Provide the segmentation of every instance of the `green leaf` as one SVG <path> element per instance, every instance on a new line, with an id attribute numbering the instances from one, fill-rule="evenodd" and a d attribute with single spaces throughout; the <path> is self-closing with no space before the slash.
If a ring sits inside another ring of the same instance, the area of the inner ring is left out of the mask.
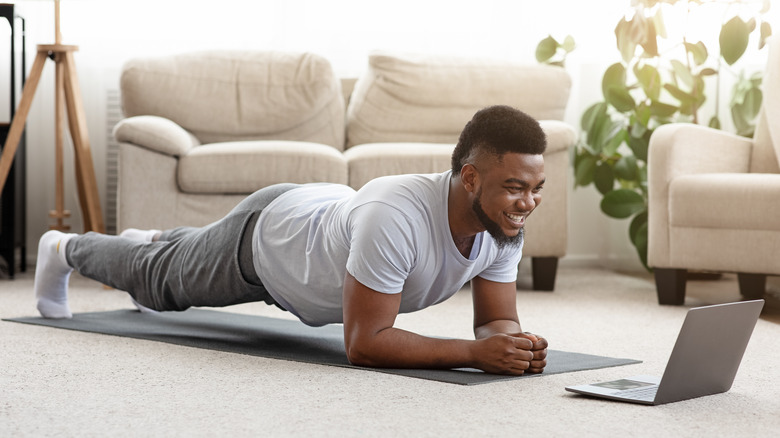
<path id="1" fill-rule="evenodd" d="M 597 165 L 594 172 L 594 179 L 593 177 L 594 184 L 597 189 L 602 195 L 607 193 L 614 188 L 614 174 L 611 167 L 607 163 L 602 163 Z"/>
<path id="2" fill-rule="evenodd" d="M 766 43 L 768 38 L 772 35 L 772 29 L 770 23 L 765 21 L 761 23 L 760 29 L 759 50 L 763 48 Z"/>
<path id="3" fill-rule="evenodd" d="M 575 173 L 575 185 L 586 186 L 592 184 L 597 161 L 596 157 L 590 156 L 583 156 L 576 162 Z"/>
<path id="4" fill-rule="evenodd" d="M 660 117 L 670 117 L 676 113 L 679 109 L 679 107 L 673 105 L 667 104 L 657 101 L 652 101 L 650 107 L 650 109 L 653 115 Z"/>
<path id="5" fill-rule="evenodd" d="M 748 120 L 753 120 L 758 114 L 760 110 L 762 103 L 763 99 L 763 95 L 762 91 L 758 88 L 751 88 L 746 94 L 743 103 L 740 107 L 740 109 Z"/>
<path id="6" fill-rule="evenodd" d="M 637 214 L 632 220 L 629 226 L 629 236 L 632 242 L 637 241 L 637 238 L 641 236 L 642 228 L 644 225 L 646 228 L 648 221 L 648 213 L 646 209 L 645 210 Z"/>
<path id="7" fill-rule="evenodd" d="M 733 65 L 744 53 L 748 45 L 750 32 L 749 25 L 738 16 L 735 16 L 722 26 L 719 38 L 720 49 L 721 55 L 728 65 Z"/>
<path id="8" fill-rule="evenodd" d="M 581 121 L 581 129 L 587 132 L 592 130 L 597 120 L 606 116 L 607 106 L 606 102 L 599 102 L 588 107 L 583 114 Z"/>
<path id="9" fill-rule="evenodd" d="M 633 190 L 627 189 L 617 189 L 609 192 L 604 196 L 601 202 L 601 208 L 604 213 L 611 217 L 620 219 L 627 218 L 645 209 L 645 201 L 642 195 Z"/>
<path id="10" fill-rule="evenodd" d="M 635 122 L 639 123 L 643 126 L 647 126 L 651 120 L 652 114 L 650 106 L 645 102 L 641 102 L 635 109 L 634 114 Z"/>
<path id="11" fill-rule="evenodd" d="M 705 90 L 705 83 L 703 77 L 699 76 L 695 76 L 695 83 L 694 88 L 692 91 L 695 97 L 696 97 L 697 107 L 702 105 L 706 100 L 706 96 L 704 92 Z"/>
<path id="12" fill-rule="evenodd" d="M 592 147 L 595 152 L 600 153 L 609 134 L 612 128 L 612 121 L 606 113 L 597 113 L 596 117 L 592 126 L 587 132 L 587 143 Z"/>
<path id="13" fill-rule="evenodd" d="M 621 54 L 623 60 L 627 63 L 633 58 L 636 50 L 636 43 L 632 40 L 631 33 L 631 22 L 623 18 L 618 23 L 615 29 L 617 47 Z"/>
<path id="14" fill-rule="evenodd" d="M 694 80 L 693 76 L 689 70 L 688 70 L 687 66 L 678 60 L 671 60 L 670 62 L 672 65 L 675 74 L 678 79 L 684 84 L 690 88 L 692 88 L 694 84 Z"/>
<path id="15" fill-rule="evenodd" d="M 718 117 L 717 116 L 713 116 L 710 120 L 708 124 L 709 127 L 716 129 L 721 129 L 721 123 Z"/>
<path id="16" fill-rule="evenodd" d="M 641 261 L 646 269 L 650 269 L 647 264 L 648 240 L 649 242 L 648 229 L 647 210 L 636 215 L 630 224 L 630 233 L 631 241 L 634 246 Z"/>
<path id="17" fill-rule="evenodd" d="M 657 69 L 650 65 L 646 64 L 639 69 L 637 69 L 635 73 L 639 82 L 647 97 L 653 100 L 657 100 L 660 96 L 662 88 L 662 78 Z"/>
<path id="18" fill-rule="evenodd" d="M 665 84 L 664 89 L 668 91 L 672 96 L 681 102 L 681 104 L 689 106 L 693 104 L 696 100 L 694 96 L 686 92 L 671 84 Z"/>
<path id="19" fill-rule="evenodd" d="M 613 122 L 609 131 L 604 134 L 603 141 L 602 153 L 604 156 L 611 157 L 617 155 L 617 150 L 627 137 L 627 132 L 620 123 L 615 123 Z"/>
<path id="20" fill-rule="evenodd" d="M 648 158 L 649 139 L 652 134 L 652 130 L 646 130 L 641 137 L 630 136 L 629 138 L 628 145 L 634 154 L 637 159 L 646 162 Z"/>
<path id="21" fill-rule="evenodd" d="M 602 92 L 606 101 L 607 93 L 607 89 L 610 87 L 617 87 L 626 88 L 626 80 L 627 76 L 625 67 L 620 63 L 615 63 L 608 67 L 603 76 L 602 81 Z"/>
<path id="22" fill-rule="evenodd" d="M 550 36 L 549 36 L 539 42 L 536 48 L 536 58 L 538 62 L 543 63 L 547 61 L 555 55 L 559 46 L 558 42 Z"/>
<path id="23" fill-rule="evenodd" d="M 646 56 L 655 57 L 659 56 L 657 40 L 657 35 L 653 20 L 644 20 L 645 32 L 645 37 L 641 44 Z"/>
<path id="24" fill-rule="evenodd" d="M 700 41 L 695 44 L 686 42 L 685 45 L 686 50 L 692 55 L 694 63 L 698 66 L 702 65 L 706 61 L 708 56 L 708 52 L 706 46 Z"/>
<path id="25" fill-rule="evenodd" d="M 627 112 L 632 110 L 635 108 L 636 104 L 633 98 L 626 87 L 614 85 L 611 85 L 607 87 L 605 96 L 608 103 L 621 112 Z"/>
<path id="26" fill-rule="evenodd" d="M 637 161 L 636 157 L 632 155 L 627 155 L 622 157 L 621 157 L 615 165 L 614 169 L 615 175 L 619 178 L 623 180 L 630 181 L 638 181 L 639 176 Z"/>
<path id="27" fill-rule="evenodd" d="M 564 39 L 562 46 L 565 52 L 569 53 L 573 51 L 576 47 L 575 41 L 573 37 L 571 35 L 567 35 Z"/>

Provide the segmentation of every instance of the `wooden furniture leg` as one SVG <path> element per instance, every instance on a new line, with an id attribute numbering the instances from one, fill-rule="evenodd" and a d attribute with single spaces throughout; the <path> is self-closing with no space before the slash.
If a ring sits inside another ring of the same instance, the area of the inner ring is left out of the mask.
<path id="1" fill-rule="evenodd" d="M 49 228 L 66 232 L 71 227 L 65 224 L 62 220 L 70 216 L 70 212 L 64 209 L 64 171 L 63 134 L 65 114 L 64 73 L 64 69 L 58 59 L 55 59 L 55 70 L 55 191 L 55 210 L 50 211 L 49 216 L 57 222 Z M 56 54 L 56 58 L 62 55 Z"/>
<path id="2" fill-rule="evenodd" d="M 557 272 L 558 258 L 556 257 L 532 257 L 532 269 L 533 289 L 540 291 L 553 291 L 555 286 L 555 281 Z"/>
<path id="3" fill-rule="evenodd" d="M 766 289 L 766 282 L 767 276 L 763 274 L 758 274 L 738 273 L 738 281 L 740 292 L 746 299 L 759 299 L 764 296 Z"/>
<path id="4" fill-rule="evenodd" d="M 680 305 L 684 304 L 686 288 L 687 270 L 683 269 L 659 268 L 654 268 L 654 274 L 659 304 L 666 305 Z"/>

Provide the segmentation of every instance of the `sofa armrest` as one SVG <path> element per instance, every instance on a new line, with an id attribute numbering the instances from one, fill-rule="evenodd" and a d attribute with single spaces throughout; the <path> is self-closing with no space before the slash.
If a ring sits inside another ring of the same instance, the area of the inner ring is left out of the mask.
<path id="1" fill-rule="evenodd" d="M 547 147 L 545 153 L 547 155 L 561 151 L 569 152 L 578 142 L 578 135 L 575 129 L 571 125 L 561 121 L 553 120 L 540 120 L 539 123 L 545 133 L 547 140 Z"/>
<path id="2" fill-rule="evenodd" d="M 648 162 L 648 183 L 649 233 L 648 264 L 652 267 L 670 267 L 669 236 L 669 187 L 672 180 L 682 175 L 708 173 L 749 173 L 753 141 L 749 139 L 726 132 L 695 124 L 674 123 L 661 126 L 654 131 L 649 143 Z"/>
<path id="3" fill-rule="evenodd" d="M 120 121 L 113 130 L 113 134 L 117 141 L 129 143 L 157 152 L 176 157 L 184 155 L 192 148 L 201 144 L 193 135 L 169 119 L 156 116 L 135 116 Z"/>

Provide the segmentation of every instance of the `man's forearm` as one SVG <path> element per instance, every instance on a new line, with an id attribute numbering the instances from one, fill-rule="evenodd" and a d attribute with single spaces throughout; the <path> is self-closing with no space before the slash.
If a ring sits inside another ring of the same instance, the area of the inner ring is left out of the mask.
<path id="1" fill-rule="evenodd" d="M 446 339 L 430 338 L 407 331 L 391 327 L 378 332 L 370 339 L 355 339 L 346 347 L 348 357 L 351 363 L 363 366 L 386 368 L 431 368 L 444 369 L 473 366 L 473 356 L 471 348 L 474 341 L 455 339 Z"/>

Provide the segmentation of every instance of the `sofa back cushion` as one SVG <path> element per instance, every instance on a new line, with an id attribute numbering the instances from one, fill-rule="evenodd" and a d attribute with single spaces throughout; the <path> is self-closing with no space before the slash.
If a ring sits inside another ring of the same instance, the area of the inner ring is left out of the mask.
<path id="1" fill-rule="evenodd" d="M 540 120 L 563 120 L 572 81 L 564 69 L 550 66 L 520 64 L 503 61 L 467 58 L 375 52 L 369 56 L 368 69 L 357 81 L 347 109 L 347 147 L 359 144 L 383 142 L 409 142 L 456 143 L 463 127 L 479 109 L 496 104 L 506 104 L 517 108 Z"/>
<path id="2" fill-rule="evenodd" d="M 230 51 L 208 51 L 156 58 L 132 59 L 124 65 L 120 81 L 123 111 L 126 117 L 141 115 L 154 115 L 169 119 L 191 132 L 203 143 L 249 140 L 286 140 L 322 143 L 344 150 L 344 104 L 339 81 L 336 77 L 329 62 L 323 57 L 309 53 Z"/>

